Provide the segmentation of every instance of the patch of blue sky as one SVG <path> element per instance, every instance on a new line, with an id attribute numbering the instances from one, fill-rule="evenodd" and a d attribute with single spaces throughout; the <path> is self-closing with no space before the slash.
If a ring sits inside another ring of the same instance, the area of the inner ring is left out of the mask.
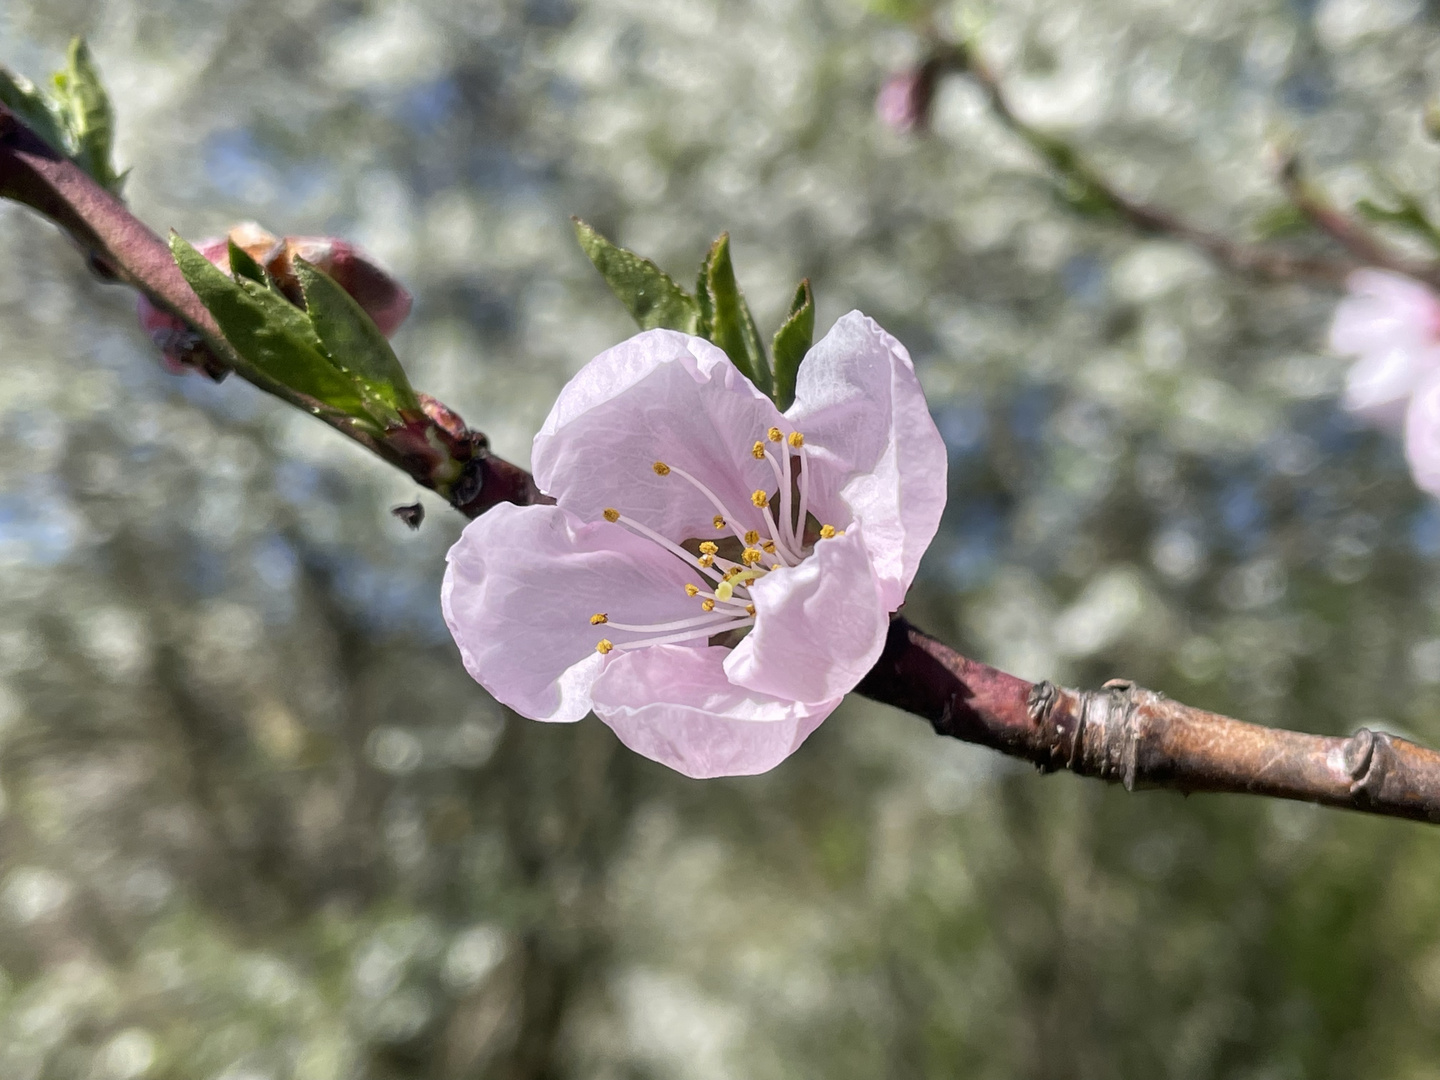
<path id="1" fill-rule="evenodd" d="M 420 632 L 428 638 L 434 636 L 439 615 L 438 583 L 427 575 L 419 575 L 394 567 L 380 567 L 350 553 L 327 559 L 337 594 L 369 630 L 381 632 Z M 438 629 L 444 630 L 442 618 Z"/>
<path id="2" fill-rule="evenodd" d="M 1440 504 L 1428 498 L 1423 504 L 1411 517 L 1408 529 L 1410 544 L 1417 554 L 1427 558 L 1434 558 L 1440 555 Z"/>
<path id="3" fill-rule="evenodd" d="M 1031 384 L 1021 389 L 1011 400 L 1008 411 L 1008 424 L 1010 432 L 1016 440 L 1031 447 L 1038 446 L 1044 433 L 1046 424 L 1054 409 L 1054 390 L 1046 385 Z"/>
<path id="4" fill-rule="evenodd" d="M 1220 524 L 1239 550 L 1247 552 L 1258 547 L 1267 534 L 1267 514 L 1265 505 L 1258 493 L 1256 483 L 1248 477 L 1238 477 L 1230 480 L 1223 485 L 1217 495 L 1217 506 Z"/>
<path id="5" fill-rule="evenodd" d="M 1092 253 L 1080 253 L 1069 258 L 1060 268 L 1060 280 L 1062 288 L 1071 300 L 1085 307 L 1098 307 L 1104 304 L 1108 296 L 1108 269 L 1104 261 Z"/>
<path id="6" fill-rule="evenodd" d="M 287 160 L 277 148 L 265 146 L 249 128 L 235 128 L 210 133 L 201 150 L 205 174 L 212 187 L 225 196 L 249 204 L 264 204 L 283 199 L 287 207 L 294 211 L 333 187 L 334 179 L 329 168 L 321 162 L 308 159 Z"/>
<path id="7" fill-rule="evenodd" d="M 78 523 L 76 515 L 68 502 L 59 494 L 36 485 L 29 485 L 24 491 L 0 493 L 0 556 L 39 566 L 52 566 L 64 562 L 74 550 L 78 540 Z"/>
<path id="8" fill-rule="evenodd" d="M 931 412 L 951 460 L 975 454 L 983 450 L 988 432 L 988 418 L 980 401 L 963 399 L 944 403 Z"/>
<path id="9" fill-rule="evenodd" d="M 274 489 L 280 498 L 291 505 L 300 506 L 310 505 L 319 495 L 322 487 L 322 474 L 318 467 L 302 461 L 287 459 L 276 463 L 274 470 Z"/>

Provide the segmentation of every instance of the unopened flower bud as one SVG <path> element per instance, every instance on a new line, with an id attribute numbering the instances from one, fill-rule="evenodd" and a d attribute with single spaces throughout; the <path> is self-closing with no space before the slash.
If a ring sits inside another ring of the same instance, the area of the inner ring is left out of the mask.
<path id="1" fill-rule="evenodd" d="M 876 114 L 884 125 L 901 134 L 924 129 L 928 123 L 935 85 L 934 75 L 926 67 L 922 66 L 898 72 L 887 79 L 876 98 Z"/>
<path id="2" fill-rule="evenodd" d="M 285 295 L 298 306 L 303 306 L 303 295 L 291 261 L 297 256 L 313 264 L 330 276 L 357 301 L 387 338 L 394 334 L 411 310 L 412 298 L 405 288 L 349 242 L 329 237 L 276 237 L 254 222 L 246 222 L 233 227 L 225 237 L 205 239 L 195 246 L 212 264 L 229 271 L 228 242 L 234 243 L 267 269 Z M 141 326 L 161 350 L 163 367 L 176 374 L 199 368 L 215 377 L 226 369 L 208 350 L 199 335 L 182 319 L 158 308 L 143 295 L 136 306 Z"/>
<path id="3" fill-rule="evenodd" d="M 297 256 L 314 265 L 332 278 L 357 301 L 387 338 L 397 331 L 412 309 L 412 296 L 399 282 L 348 241 L 328 237 L 286 237 L 281 248 L 265 266 L 285 288 L 293 277 L 291 260 Z"/>

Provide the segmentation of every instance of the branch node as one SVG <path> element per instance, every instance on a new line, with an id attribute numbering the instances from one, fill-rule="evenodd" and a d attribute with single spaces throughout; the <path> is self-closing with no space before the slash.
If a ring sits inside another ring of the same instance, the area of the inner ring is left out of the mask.
<path id="1" fill-rule="evenodd" d="M 1128 679 L 1118 678 L 1107 681 L 1100 690 L 1081 694 L 1079 716 L 1068 767 L 1078 773 L 1089 773 L 1110 782 L 1118 782 L 1132 792 L 1138 781 L 1138 763 L 1141 732 L 1136 720 L 1140 696 L 1152 694 Z"/>
<path id="2" fill-rule="evenodd" d="M 1345 765 L 1352 779 L 1350 795 L 1371 805 L 1378 800 L 1388 768 L 1391 755 L 1390 737 L 1383 733 L 1377 733 L 1361 727 L 1349 741 L 1344 752 Z"/>
<path id="3" fill-rule="evenodd" d="M 1036 727 L 1043 725 L 1049 718 L 1059 697 L 1059 689 L 1047 679 L 1033 685 L 1027 696 L 1026 707 L 1028 717 Z"/>
<path id="4" fill-rule="evenodd" d="M 485 463 L 486 454 L 481 452 L 466 461 L 460 476 L 453 486 L 451 492 L 451 502 L 458 507 L 467 506 L 479 498 L 485 485 L 486 472 Z"/>

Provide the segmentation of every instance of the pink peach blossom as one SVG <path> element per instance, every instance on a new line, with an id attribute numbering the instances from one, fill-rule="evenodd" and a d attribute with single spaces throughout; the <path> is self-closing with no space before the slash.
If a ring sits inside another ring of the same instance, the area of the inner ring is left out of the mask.
<path id="1" fill-rule="evenodd" d="M 693 777 L 754 774 L 772 768 L 795 750 L 876 662 L 886 638 L 889 613 L 899 607 L 936 530 L 946 497 L 946 454 L 905 348 L 864 315 L 852 311 L 809 351 L 798 372 L 795 403 L 784 415 L 708 341 L 665 329 L 643 332 L 593 359 L 565 386 L 533 444 L 534 480 L 557 505 L 497 507 L 470 524 L 449 553 L 441 604 L 468 671 L 501 702 L 533 720 L 577 721 L 593 710 L 631 749 Z"/>
<path id="2" fill-rule="evenodd" d="M 1330 345 L 1336 352 L 1359 357 L 1347 374 L 1343 401 L 1346 408 L 1383 426 L 1395 428 L 1405 421 L 1410 397 L 1427 377 L 1440 371 L 1440 298 L 1425 285 L 1397 273 L 1365 268 L 1350 275 L 1347 284 L 1350 294 L 1337 305 L 1330 331 Z"/>

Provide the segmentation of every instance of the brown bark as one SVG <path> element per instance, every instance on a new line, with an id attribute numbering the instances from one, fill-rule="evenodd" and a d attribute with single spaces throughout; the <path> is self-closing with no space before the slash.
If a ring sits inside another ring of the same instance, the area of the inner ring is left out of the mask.
<path id="1" fill-rule="evenodd" d="M 928 719 L 939 734 L 983 745 L 1036 764 L 1043 771 L 1062 769 L 1135 787 L 1159 787 L 1186 792 L 1241 792 L 1308 801 L 1385 815 L 1440 822 L 1440 754 L 1396 737 L 1363 729 L 1350 738 L 1321 737 L 1255 725 L 1188 707 L 1120 679 L 1090 693 L 1028 682 L 962 656 L 897 616 L 880 660 L 857 688 L 860 693 Z M 184 281 L 160 238 L 71 162 L 54 152 L 0 105 L 0 195 L 31 206 L 65 230 L 109 276 L 127 282 L 194 325 L 220 359 L 258 386 L 304 407 L 293 395 L 248 371 Z M 480 432 L 452 431 L 449 418 L 444 429 L 474 448 L 461 479 L 447 492 L 453 506 L 472 518 L 501 501 L 545 502 L 527 471 L 491 455 Z M 332 425 L 432 487 L 403 453 L 340 422 Z"/>
<path id="2" fill-rule="evenodd" d="M 1255 725 L 1181 704 L 1123 679 L 1112 680 L 1096 691 L 1071 690 L 1046 682 L 1032 684 L 960 654 L 896 616 L 879 662 L 857 688 L 860 693 L 929 719 L 937 733 L 989 747 L 1029 761 L 1045 772 L 1062 769 L 1124 785 L 1127 789 L 1164 788 L 1185 792 L 1227 792 L 1265 795 L 1424 821 L 1440 822 L 1440 753 L 1391 735 L 1362 728 L 1349 738 L 1319 736 Z"/>

